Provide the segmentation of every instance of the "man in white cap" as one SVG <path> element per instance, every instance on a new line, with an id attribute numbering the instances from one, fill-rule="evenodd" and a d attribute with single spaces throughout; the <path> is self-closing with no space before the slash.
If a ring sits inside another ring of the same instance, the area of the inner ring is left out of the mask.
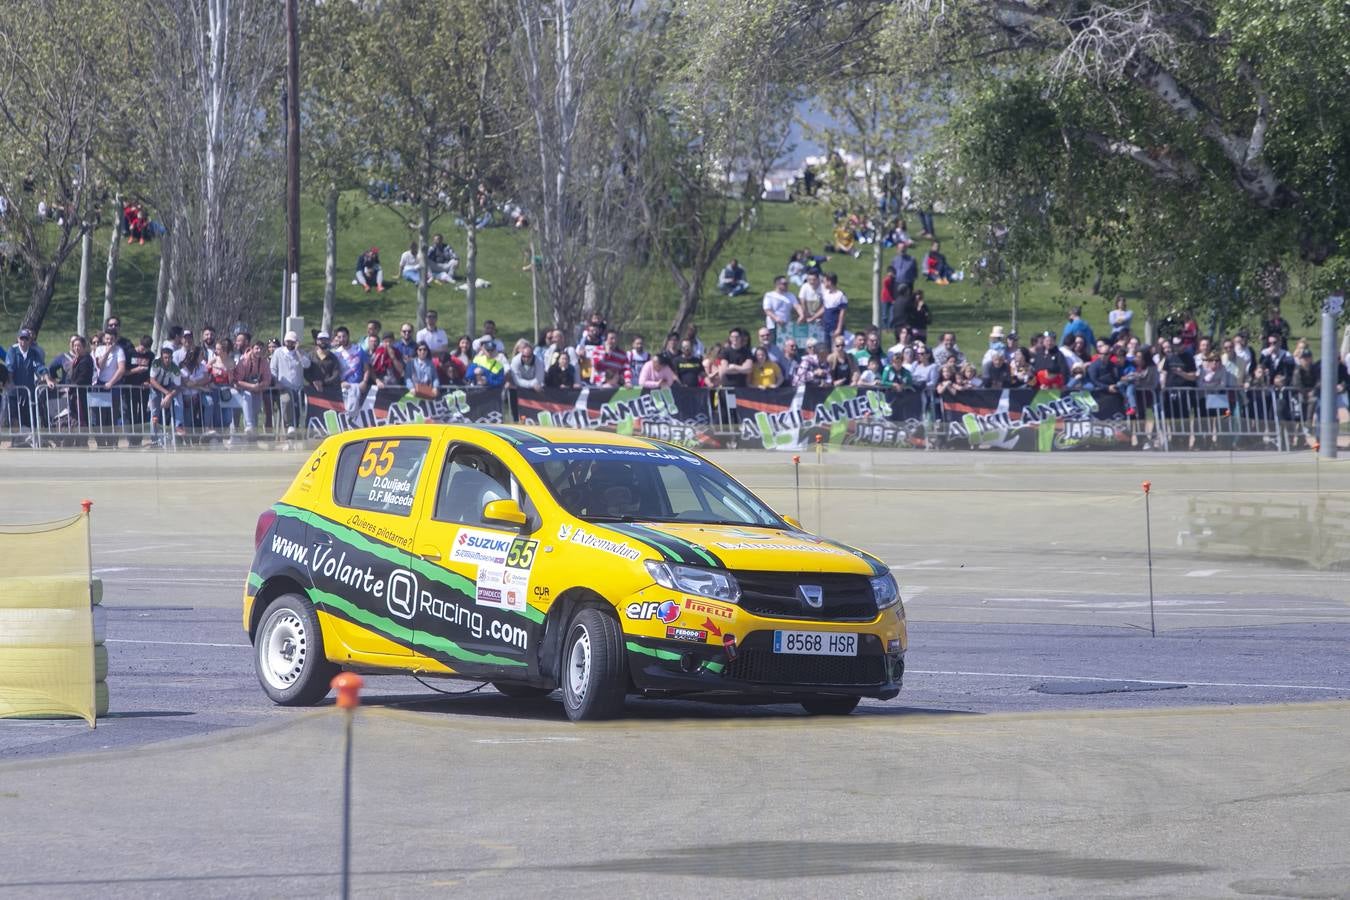
<path id="1" fill-rule="evenodd" d="M 284 335 L 283 346 L 274 351 L 269 363 L 273 381 L 278 389 L 281 419 L 285 423 L 287 438 L 296 436 L 300 411 L 303 401 L 304 371 L 311 364 L 308 356 L 298 349 L 298 334 L 292 330 Z"/>

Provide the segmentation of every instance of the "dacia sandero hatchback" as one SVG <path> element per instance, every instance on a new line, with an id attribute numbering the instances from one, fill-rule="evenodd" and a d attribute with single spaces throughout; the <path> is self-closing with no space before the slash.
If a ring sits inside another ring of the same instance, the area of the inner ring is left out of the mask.
<path id="1" fill-rule="evenodd" d="M 656 696 L 736 694 L 768 702 L 798 702 L 813 714 L 847 714 L 864 697 L 890 699 L 900 691 L 907 640 L 903 603 L 889 569 L 868 553 L 804 532 L 707 459 L 680 447 L 637 437 L 567 429 L 408 424 L 349 431 L 329 437 L 312 453 L 283 497 L 257 520 L 255 558 L 244 593 L 243 617 L 263 690 L 279 705 L 313 704 L 324 698 L 338 669 L 487 681 L 510 697 L 542 696 L 559 689 L 568 716 L 577 721 L 615 716 L 629 694 Z"/>

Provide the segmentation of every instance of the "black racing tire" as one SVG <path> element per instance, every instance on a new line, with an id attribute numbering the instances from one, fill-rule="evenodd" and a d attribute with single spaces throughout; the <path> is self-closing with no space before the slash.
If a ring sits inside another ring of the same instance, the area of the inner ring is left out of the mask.
<path id="1" fill-rule="evenodd" d="M 800 703 L 807 713 L 814 716 L 843 716 L 851 714 L 860 702 L 860 698 L 855 696 L 825 695 L 819 695 L 802 699 Z"/>
<path id="2" fill-rule="evenodd" d="M 564 709 L 569 719 L 575 722 L 601 720 L 616 717 L 622 713 L 628 684 L 626 653 L 624 649 L 622 630 L 614 616 L 594 607 L 585 607 L 577 613 L 569 626 L 563 649 L 561 682 Z"/>
<path id="3" fill-rule="evenodd" d="M 508 697 L 518 699 L 527 699 L 545 697 L 551 693 L 552 689 L 511 682 L 492 682 L 492 686 L 501 694 Z"/>
<path id="4" fill-rule="evenodd" d="M 331 681 L 341 668 L 326 658 L 321 629 L 315 610 L 307 600 L 296 594 L 285 594 L 274 599 L 263 612 L 254 640 L 254 655 L 255 670 L 263 690 L 274 703 L 285 706 L 312 706 L 324 699 L 330 691 Z"/>

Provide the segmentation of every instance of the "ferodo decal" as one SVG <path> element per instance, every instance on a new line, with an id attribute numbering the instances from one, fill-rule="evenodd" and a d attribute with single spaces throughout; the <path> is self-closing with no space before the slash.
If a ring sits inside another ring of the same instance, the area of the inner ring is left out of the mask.
<path id="1" fill-rule="evenodd" d="M 683 601 L 686 608 L 691 614 L 707 615 L 713 617 L 731 620 L 734 614 L 731 608 L 693 598 L 688 598 Z"/>
<path id="2" fill-rule="evenodd" d="M 504 563 L 514 539 L 496 532 L 476 529 L 462 528 L 458 533 L 452 544 L 449 557 L 450 561 L 500 565 Z"/>
<path id="3" fill-rule="evenodd" d="M 528 587 L 528 573 L 522 569 L 485 564 L 478 567 L 475 601 L 477 605 L 497 608 L 519 612 L 525 609 Z"/>
<path id="4" fill-rule="evenodd" d="M 624 611 L 627 618 L 639 620 L 655 619 L 667 624 L 674 622 L 681 614 L 680 603 L 672 599 L 661 602 L 634 602 L 629 604 Z"/>
<path id="5" fill-rule="evenodd" d="M 674 626 L 667 626 L 666 631 L 666 638 L 670 640 L 676 640 L 693 642 L 706 643 L 708 634 L 707 630 L 680 627 Z"/>

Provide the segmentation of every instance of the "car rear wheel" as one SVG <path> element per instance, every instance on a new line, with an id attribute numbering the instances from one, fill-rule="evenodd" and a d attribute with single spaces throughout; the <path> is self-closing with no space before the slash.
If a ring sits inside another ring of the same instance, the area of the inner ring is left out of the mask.
<path id="1" fill-rule="evenodd" d="M 861 701 L 859 697 L 828 695 L 822 695 L 802 699 L 801 704 L 807 713 L 811 715 L 830 715 L 841 716 L 851 714 Z"/>
<path id="2" fill-rule="evenodd" d="M 627 688 L 626 658 L 624 654 L 621 629 L 614 617 L 596 608 L 584 608 L 573 618 L 564 646 L 562 687 L 564 708 L 571 721 L 586 721 L 612 718 L 622 712 Z"/>
<path id="3" fill-rule="evenodd" d="M 552 689 L 511 682 L 492 682 L 492 686 L 500 693 L 508 697 L 519 699 L 537 698 L 546 696 L 551 693 Z"/>
<path id="4" fill-rule="evenodd" d="M 254 640 L 255 669 L 264 692 L 277 704 L 287 706 L 313 706 L 327 696 L 332 679 L 340 668 L 326 659 L 320 626 L 314 608 L 297 594 L 286 594 L 274 599 L 264 612 Z"/>

